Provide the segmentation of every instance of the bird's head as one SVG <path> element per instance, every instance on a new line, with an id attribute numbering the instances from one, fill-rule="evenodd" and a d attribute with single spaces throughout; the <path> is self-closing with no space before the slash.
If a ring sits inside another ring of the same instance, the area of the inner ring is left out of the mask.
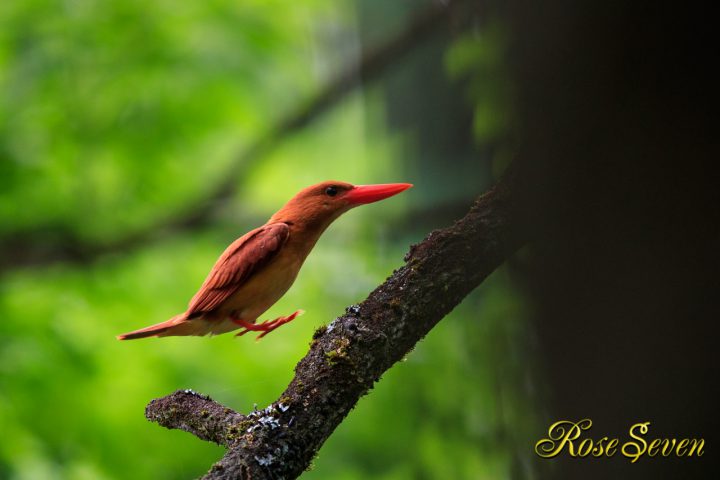
<path id="1" fill-rule="evenodd" d="M 367 185 L 355 185 L 338 181 L 326 181 L 305 188 L 288 201 L 286 205 L 272 217 L 270 221 L 278 221 L 304 224 L 308 226 L 316 226 L 323 229 L 343 213 L 356 206 L 375 202 L 395 195 L 411 187 L 410 183 L 402 183 Z"/>

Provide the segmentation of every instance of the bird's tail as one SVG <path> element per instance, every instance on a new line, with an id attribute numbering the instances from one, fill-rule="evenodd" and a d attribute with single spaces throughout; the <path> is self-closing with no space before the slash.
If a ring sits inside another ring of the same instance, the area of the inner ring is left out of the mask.
<path id="1" fill-rule="evenodd" d="M 186 313 L 182 313 L 173 317 L 166 321 L 137 330 L 117 336 L 117 340 L 126 340 L 150 337 L 156 337 L 174 335 L 198 335 L 193 330 L 191 323 L 188 319 Z"/>

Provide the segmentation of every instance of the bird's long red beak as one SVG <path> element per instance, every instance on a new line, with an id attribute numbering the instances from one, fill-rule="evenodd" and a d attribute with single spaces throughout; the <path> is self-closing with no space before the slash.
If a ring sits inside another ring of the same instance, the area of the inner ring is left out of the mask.
<path id="1" fill-rule="evenodd" d="M 346 193 L 345 198 L 352 206 L 375 202 L 395 195 L 413 186 L 412 184 L 406 183 L 395 183 L 391 184 L 357 185 Z"/>

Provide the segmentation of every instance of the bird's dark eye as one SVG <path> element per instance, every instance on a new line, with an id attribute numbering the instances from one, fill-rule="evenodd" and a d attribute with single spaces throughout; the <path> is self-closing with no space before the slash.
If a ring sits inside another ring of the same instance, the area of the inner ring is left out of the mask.
<path id="1" fill-rule="evenodd" d="M 338 192 L 338 188 L 335 186 L 330 186 L 325 189 L 325 194 L 331 197 L 334 197 Z"/>

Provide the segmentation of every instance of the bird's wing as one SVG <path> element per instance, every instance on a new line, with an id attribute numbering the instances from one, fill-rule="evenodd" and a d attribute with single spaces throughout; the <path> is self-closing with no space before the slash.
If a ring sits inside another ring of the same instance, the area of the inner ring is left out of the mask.
<path id="1" fill-rule="evenodd" d="M 275 223 L 265 225 L 249 232 L 242 237 L 234 241 L 223 253 L 214 266 L 200 289 L 191 300 L 187 312 L 187 317 L 191 318 L 214 309 L 227 299 L 256 272 L 274 258 L 289 236 L 289 226 L 284 223 Z"/>

